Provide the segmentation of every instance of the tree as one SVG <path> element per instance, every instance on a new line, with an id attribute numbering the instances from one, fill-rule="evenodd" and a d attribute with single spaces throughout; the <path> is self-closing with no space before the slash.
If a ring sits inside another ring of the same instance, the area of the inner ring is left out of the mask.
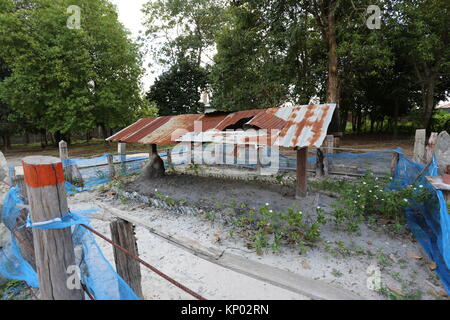
<path id="1" fill-rule="evenodd" d="M 147 95 L 147 99 L 151 102 L 156 102 L 161 116 L 184 114 L 195 113 L 201 111 L 201 105 L 199 101 L 202 90 L 206 89 L 207 83 L 207 71 L 193 63 L 185 60 L 180 60 L 167 71 L 161 75 L 150 89 Z"/>
<path id="2" fill-rule="evenodd" d="M 24 0 L 20 1 L 4 0 L 0 8 L 0 54 L 12 70 L 12 75 L 0 84 L 0 98 L 37 129 L 55 134 L 57 138 L 69 140 L 72 133 L 88 131 L 97 125 L 114 128 L 124 126 L 132 120 L 134 111 L 141 103 L 139 93 L 140 87 L 139 80 L 142 72 L 140 55 L 136 46 L 128 39 L 128 35 L 123 26 L 118 22 L 116 10 L 107 0 L 79 0 L 75 1 L 63 0 Z M 71 4 L 81 7 L 81 28 L 69 28 L 67 22 L 71 14 L 67 9 Z"/>
<path id="3" fill-rule="evenodd" d="M 445 92 L 448 88 L 450 69 L 450 51 L 448 47 L 450 39 L 449 34 L 450 29 L 448 22 L 450 7 L 450 2 L 443 0 L 427 0 L 423 1 L 409 0 L 397 1 L 392 3 L 389 13 L 389 22 L 395 33 L 396 42 L 400 49 L 402 57 L 408 62 L 408 66 L 413 70 L 415 77 L 411 80 L 420 86 L 422 99 L 421 103 L 424 115 L 423 120 L 423 127 L 430 129 L 432 115 L 436 102 L 445 97 Z"/>
<path id="4" fill-rule="evenodd" d="M 203 58 L 208 56 L 214 46 L 214 40 L 218 31 L 226 20 L 225 9 L 227 0 L 150 0 L 144 6 L 143 11 L 146 17 L 147 34 L 150 38 L 149 43 L 154 43 L 157 45 L 152 47 L 156 60 L 164 65 L 173 65 L 180 59 L 188 59 L 200 67 Z M 162 39 L 164 45 L 160 46 Z"/>

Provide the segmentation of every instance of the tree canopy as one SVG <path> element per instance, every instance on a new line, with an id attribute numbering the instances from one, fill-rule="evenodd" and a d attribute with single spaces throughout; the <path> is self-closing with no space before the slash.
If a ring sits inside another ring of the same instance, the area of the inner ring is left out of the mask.
<path id="1" fill-rule="evenodd" d="M 0 99 L 24 119 L 37 129 L 57 134 L 68 139 L 71 133 L 84 132 L 97 126 L 113 128 L 126 126 L 133 117 L 134 110 L 140 106 L 140 78 L 142 73 L 141 58 L 137 47 L 128 37 L 128 33 L 118 20 L 115 8 L 108 0 L 24 0 L 20 1 L 4 0 L 0 8 L 0 55 L 13 72 L 0 83 Z M 72 13 L 66 9 L 74 4 L 80 8 L 81 23 L 80 28 L 70 28 L 67 23 Z"/>

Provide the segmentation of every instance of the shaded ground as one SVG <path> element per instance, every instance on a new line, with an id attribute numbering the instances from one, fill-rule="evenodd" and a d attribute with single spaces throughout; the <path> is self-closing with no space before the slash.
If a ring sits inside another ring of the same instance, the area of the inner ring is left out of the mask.
<path id="1" fill-rule="evenodd" d="M 326 216 L 330 219 L 331 205 L 335 200 L 323 194 L 313 194 L 302 200 L 294 200 L 291 187 L 274 185 L 268 183 L 236 181 L 223 179 L 198 177 L 193 175 L 169 175 L 164 180 L 144 181 L 138 179 L 126 185 L 125 189 L 149 196 L 181 201 L 186 205 L 198 208 L 199 212 L 206 210 L 216 210 L 221 214 L 213 216 L 206 214 L 182 214 L 168 211 L 155 217 L 150 210 L 138 206 L 136 202 L 120 197 L 115 197 L 126 209 L 140 216 L 169 227 L 176 233 L 189 237 L 203 243 L 212 244 L 226 248 L 232 247 L 248 258 L 279 267 L 342 287 L 369 299 L 443 299 L 439 294 L 445 295 L 435 273 L 430 270 L 431 263 L 423 253 L 421 248 L 408 232 L 397 234 L 387 232 L 388 228 L 381 223 L 371 224 L 365 223 L 361 225 L 359 232 L 351 233 L 340 230 L 331 222 L 320 228 L 321 240 L 304 253 L 295 246 L 284 244 L 280 252 L 267 248 L 262 257 L 249 252 L 249 240 L 237 233 L 230 220 L 240 214 L 240 204 L 245 204 L 249 207 L 258 207 L 269 203 L 270 208 L 284 212 L 287 208 L 296 205 L 303 210 L 310 220 L 314 220 L 316 214 L 314 209 L 317 205 L 323 208 Z M 376 292 L 367 288 L 367 279 L 375 266 L 380 272 L 384 290 Z M 241 175 L 250 174 L 242 170 Z M 229 204 L 224 210 L 224 204 Z"/>

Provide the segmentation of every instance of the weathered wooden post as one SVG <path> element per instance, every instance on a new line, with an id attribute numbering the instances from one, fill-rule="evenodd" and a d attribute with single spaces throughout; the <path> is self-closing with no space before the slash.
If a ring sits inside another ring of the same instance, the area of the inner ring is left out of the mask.
<path id="1" fill-rule="evenodd" d="M 109 154 L 107 156 L 108 168 L 110 177 L 112 178 L 116 176 L 115 168 L 114 163 L 113 155 Z"/>
<path id="2" fill-rule="evenodd" d="M 297 175 L 296 198 L 300 199 L 305 197 L 307 193 L 307 159 L 308 149 L 309 148 L 306 147 L 302 148 L 298 148 L 297 151 Z"/>
<path id="3" fill-rule="evenodd" d="M 123 173 L 127 172 L 126 171 L 126 143 L 119 142 L 118 145 L 118 153 L 120 157 L 121 167 Z"/>
<path id="4" fill-rule="evenodd" d="M 436 132 L 432 132 L 429 139 L 428 143 L 426 147 L 426 153 L 425 160 L 426 158 L 426 163 L 429 163 L 433 158 L 433 154 L 435 149 L 436 141 L 437 143 L 438 133 Z"/>
<path id="5" fill-rule="evenodd" d="M 114 256 L 116 268 L 116 271 L 139 297 L 143 298 L 141 282 L 141 276 L 140 263 L 137 261 L 131 258 L 115 247 L 114 248 Z M 110 223 L 112 237 L 112 241 L 125 249 L 137 257 L 139 256 L 133 224 L 121 219 L 118 219 Z"/>
<path id="6" fill-rule="evenodd" d="M 68 143 L 63 140 L 62 139 L 59 143 L 59 152 L 60 158 L 64 166 L 65 179 L 70 182 L 72 183 L 73 181 L 72 173 L 72 169 L 70 165 L 69 166 L 64 163 L 69 159 L 68 147 L 67 144 Z"/>
<path id="7" fill-rule="evenodd" d="M 324 158 L 324 154 L 321 148 L 317 148 L 316 163 L 316 177 L 321 178 L 319 177 L 323 177 L 325 173 Z"/>
<path id="8" fill-rule="evenodd" d="M 46 230 L 33 228 L 34 247 L 41 299 L 46 300 L 83 300 L 83 292 L 77 288 L 68 288 L 68 266 L 75 266 L 75 257 L 72 239 L 71 228 Z M 29 199 L 31 220 L 36 224 L 42 224 L 59 219 L 68 214 L 67 196 L 65 191 L 63 167 L 60 159 L 52 157 L 34 156 L 23 158 L 24 177 Z"/>
<path id="9" fill-rule="evenodd" d="M 413 158 L 415 162 L 419 163 L 424 164 L 426 160 L 425 157 L 425 152 L 426 134 L 426 130 L 424 129 L 418 129 L 420 130 L 416 130 L 415 140 L 414 149 L 414 154 Z"/>
<path id="10" fill-rule="evenodd" d="M 175 169 L 173 164 L 172 155 L 172 150 L 174 149 L 168 149 L 167 152 L 167 157 L 168 165 L 171 170 L 174 170 Z"/>
<path id="11" fill-rule="evenodd" d="M 13 186 L 15 175 L 16 177 L 15 167 L 13 165 L 9 165 L 8 168 L 8 184 L 11 186 Z"/>

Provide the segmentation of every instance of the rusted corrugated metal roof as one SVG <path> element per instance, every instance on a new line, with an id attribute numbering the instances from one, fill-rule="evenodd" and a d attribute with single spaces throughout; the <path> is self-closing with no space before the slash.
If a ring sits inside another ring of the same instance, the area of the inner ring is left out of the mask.
<path id="1" fill-rule="evenodd" d="M 285 120 L 275 115 L 279 108 L 269 108 L 264 112 L 260 113 L 253 118 L 253 119 L 246 123 L 246 125 L 254 126 L 259 128 L 262 129 L 277 129 L 281 130 L 286 124 Z"/>
<path id="2" fill-rule="evenodd" d="M 325 105 L 293 106 L 283 106 L 279 108 L 249 110 L 241 111 L 229 114 L 221 113 L 209 115 L 197 114 L 192 114 L 141 119 L 135 123 L 106 140 L 131 143 L 154 144 L 164 145 L 184 141 L 198 141 L 201 137 L 203 142 L 237 141 L 233 144 L 247 144 L 276 145 L 289 148 L 300 147 L 320 147 L 324 140 L 336 106 L 334 103 Z M 244 119 L 252 119 L 245 124 L 272 131 L 262 131 L 258 133 L 240 131 L 223 135 L 222 131 Z M 201 126 L 194 126 L 194 122 L 201 122 Z M 204 135 L 198 135 L 198 133 L 209 131 Z M 216 139 L 213 141 L 207 140 Z"/>
<path id="3" fill-rule="evenodd" d="M 258 115 L 266 112 L 266 109 L 255 109 L 253 110 L 246 110 L 235 112 L 230 114 L 221 122 L 214 128 L 220 131 L 224 131 L 227 127 L 234 125 L 243 119 L 247 119 L 252 118 Z"/>
<path id="4" fill-rule="evenodd" d="M 297 147 L 321 147 L 327 134 L 328 126 L 329 126 L 337 104 L 312 105 L 298 106 L 288 106 L 280 108 L 274 115 L 286 120 L 287 124 L 283 127 L 275 144 L 282 147 L 292 148 Z"/>
<path id="5" fill-rule="evenodd" d="M 259 145 L 272 145 L 278 137 L 278 130 L 269 131 L 267 130 L 249 130 L 223 131 L 211 130 L 206 132 L 190 132 L 185 134 L 176 140 L 178 142 L 195 142 L 225 144 L 248 145 L 254 146 Z"/>
<path id="6" fill-rule="evenodd" d="M 275 145 L 288 148 L 301 147 L 320 147 L 323 143 L 336 106 L 334 103 L 327 105 L 286 106 L 270 110 L 266 113 L 258 115 L 248 123 L 259 123 L 269 129 L 225 132 L 216 130 L 201 133 L 197 132 L 190 132 L 177 139 L 178 142 L 199 142 L 228 143 L 242 145 Z M 266 116 L 268 120 L 268 123 L 261 122 Z M 285 123 L 282 127 L 280 123 Z M 274 121 L 273 117 L 277 117 Z"/>

